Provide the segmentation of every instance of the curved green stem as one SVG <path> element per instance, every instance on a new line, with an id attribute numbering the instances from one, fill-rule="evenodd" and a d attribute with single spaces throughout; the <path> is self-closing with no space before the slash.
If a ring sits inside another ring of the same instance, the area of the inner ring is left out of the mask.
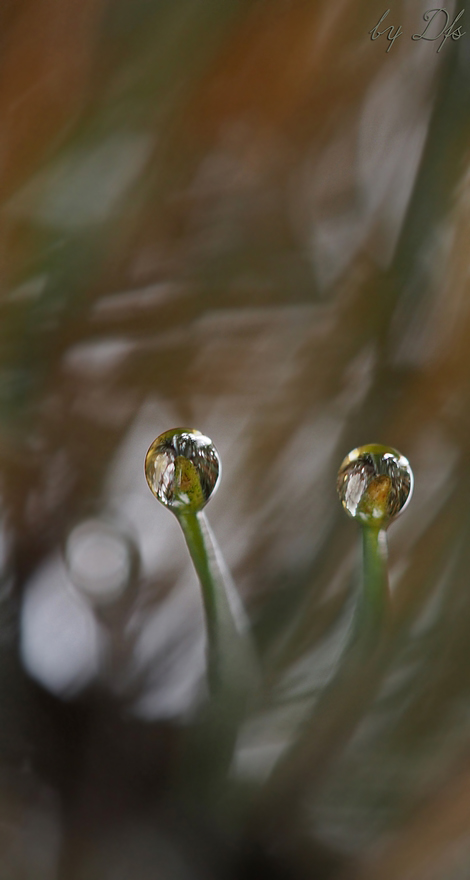
<path id="1" fill-rule="evenodd" d="M 184 764 L 185 785 L 196 792 L 199 803 L 202 798 L 219 804 L 226 789 L 225 778 L 232 759 L 239 729 L 245 715 L 248 701 L 257 685 L 259 677 L 257 663 L 242 606 L 235 587 L 203 512 L 177 514 L 195 568 L 201 585 L 207 632 L 208 676 L 211 696 L 191 734 L 187 759 Z"/>
<path id="2" fill-rule="evenodd" d="M 207 632 L 208 650 L 208 672 L 211 691 L 214 696 L 227 689 L 244 690 L 252 680 L 255 663 L 254 653 L 243 609 L 235 587 L 205 516 L 203 512 L 178 514 L 178 519 L 182 528 L 193 563 L 201 584 Z"/>

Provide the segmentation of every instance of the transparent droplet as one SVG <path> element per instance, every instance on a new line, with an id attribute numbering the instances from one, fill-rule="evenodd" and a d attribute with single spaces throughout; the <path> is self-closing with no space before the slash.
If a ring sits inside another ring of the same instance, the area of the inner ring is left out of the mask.
<path id="1" fill-rule="evenodd" d="M 337 489 L 343 507 L 350 516 L 362 522 L 384 528 L 405 508 L 411 497 L 413 486 L 413 474 L 408 460 L 395 449 L 377 444 L 371 444 L 356 448 L 344 459 L 338 472 Z"/>
<path id="2" fill-rule="evenodd" d="M 157 499 L 176 513 L 195 512 L 202 510 L 216 488 L 220 475 L 221 465 L 218 453 L 210 438 L 196 430 L 187 428 L 176 428 L 160 435 L 151 445 L 147 453 L 145 463 L 145 474 L 149 487 Z"/>

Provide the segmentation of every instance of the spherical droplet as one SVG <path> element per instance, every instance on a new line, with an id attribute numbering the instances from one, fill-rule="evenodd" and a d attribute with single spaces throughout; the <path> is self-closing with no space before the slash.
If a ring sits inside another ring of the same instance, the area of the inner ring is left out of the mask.
<path id="1" fill-rule="evenodd" d="M 377 444 L 371 444 L 354 449 L 343 461 L 338 473 L 337 488 L 342 505 L 350 516 L 364 523 L 385 529 L 392 519 L 404 510 L 411 497 L 413 486 L 413 474 L 408 460 L 395 449 Z"/>
<path id="2" fill-rule="evenodd" d="M 177 428 L 159 435 L 149 448 L 145 461 L 145 472 L 148 485 L 157 499 L 176 513 L 187 513 L 200 511 L 206 504 L 217 486 L 221 470 L 221 465 L 218 453 L 210 438 L 196 430 L 188 428 Z"/>

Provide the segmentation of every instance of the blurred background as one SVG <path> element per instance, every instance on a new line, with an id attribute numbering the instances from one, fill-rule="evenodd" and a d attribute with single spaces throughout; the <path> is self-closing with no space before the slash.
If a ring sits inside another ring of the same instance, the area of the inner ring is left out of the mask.
<path id="1" fill-rule="evenodd" d="M 386 35 L 372 42 L 369 33 L 386 9 L 368 0 L 2 0 L 0 7 L 1 318 L 0 405 L 0 876 L 5 880 L 195 880 L 202 878 L 308 878 L 353 880 L 466 880 L 470 875 L 470 510 L 470 261 L 470 34 L 444 44 L 412 40 L 429 5 L 418 0 L 393 1 L 384 27 L 401 25 L 403 33 L 387 53 Z M 330 675 L 350 620 L 358 580 L 359 530 L 344 516 L 335 494 L 336 469 L 351 448 L 370 441 L 394 446 L 409 458 L 415 474 L 415 498 L 390 533 L 390 574 L 398 622 L 392 652 L 379 688 L 317 785 L 306 783 L 300 807 L 301 836 L 265 846 L 250 813 L 280 755 L 294 742 Z M 205 698 L 205 638 L 199 591 L 177 522 L 149 493 L 142 470 L 146 450 L 158 433 L 178 425 L 194 426 L 213 439 L 224 463 L 221 486 L 206 510 L 250 616 L 265 682 L 241 729 L 224 792 L 237 803 L 220 823 L 216 808 L 194 809 L 181 793 L 181 746 Z M 449 17 L 461 10 L 449 1 Z"/>

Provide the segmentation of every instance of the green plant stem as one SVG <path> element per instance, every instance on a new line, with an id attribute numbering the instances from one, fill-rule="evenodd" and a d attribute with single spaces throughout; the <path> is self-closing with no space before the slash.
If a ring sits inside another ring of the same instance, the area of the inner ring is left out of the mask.
<path id="1" fill-rule="evenodd" d="M 211 698 L 204 708 L 190 745 L 189 764 L 185 769 L 191 779 L 190 785 L 210 797 L 218 796 L 232 758 L 239 727 L 245 715 L 247 704 L 259 680 L 258 666 L 243 609 L 234 584 L 204 514 L 198 513 L 177 514 L 196 571 L 201 585 L 206 624 L 207 638 L 208 677 Z"/>
<path id="2" fill-rule="evenodd" d="M 359 642 L 362 650 L 373 650 L 381 638 L 384 626 L 386 626 L 390 615 L 390 597 L 388 579 L 388 560 L 386 530 L 365 524 L 362 529 L 363 564 L 362 589 L 357 602 L 352 638 L 352 642 Z"/>
<path id="3" fill-rule="evenodd" d="M 201 585 L 207 632 L 208 666 L 209 682 L 213 696 L 229 687 L 238 689 L 254 661 L 254 654 L 243 609 L 234 584 L 204 514 L 200 513 L 179 514 L 179 519 L 193 563 Z"/>
<path id="4" fill-rule="evenodd" d="M 277 839 L 279 835 L 288 836 L 298 826 L 300 809 L 305 795 L 321 783 L 333 761 L 348 742 L 377 693 L 387 664 L 388 650 L 387 631 L 390 618 L 390 607 L 387 568 L 386 531 L 365 525 L 363 529 L 363 564 L 362 587 L 357 604 L 350 637 L 330 680 L 320 696 L 295 743 L 279 761 L 265 787 L 258 809 L 257 822 L 261 827 L 263 836 Z"/>

